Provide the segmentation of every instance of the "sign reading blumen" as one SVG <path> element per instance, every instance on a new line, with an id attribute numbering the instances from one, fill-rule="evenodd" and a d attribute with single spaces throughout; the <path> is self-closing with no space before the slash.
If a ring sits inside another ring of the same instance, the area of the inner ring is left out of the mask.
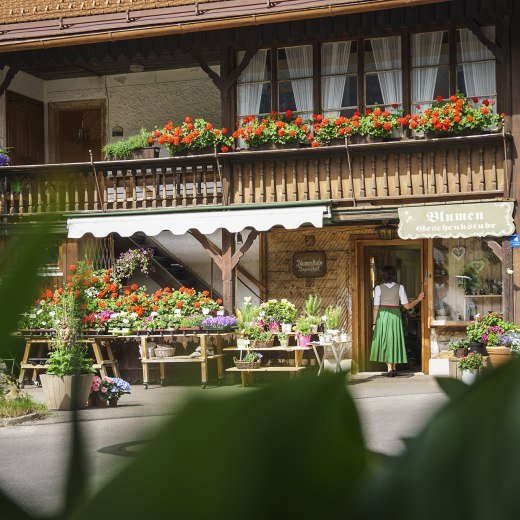
<path id="1" fill-rule="evenodd" d="M 314 278 L 323 277 L 326 273 L 326 256 L 324 252 L 313 251 L 311 252 L 298 252 L 293 255 L 293 273 L 296 277 L 303 278 Z"/>

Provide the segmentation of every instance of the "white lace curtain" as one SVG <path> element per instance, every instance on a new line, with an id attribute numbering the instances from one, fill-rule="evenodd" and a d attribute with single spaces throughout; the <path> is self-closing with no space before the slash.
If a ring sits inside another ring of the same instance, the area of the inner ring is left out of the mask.
<path id="1" fill-rule="evenodd" d="M 399 36 L 394 37 L 380 38 L 370 40 L 373 53 L 374 62 L 378 73 L 378 78 L 382 94 L 384 105 L 398 104 L 402 103 L 401 55 L 401 40 Z M 399 69 L 397 70 L 387 70 L 389 69 Z"/>
<path id="2" fill-rule="evenodd" d="M 337 74 L 336 76 L 325 76 L 322 85 L 323 106 L 325 109 L 325 117 L 337 118 L 340 114 L 340 110 L 327 110 L 330 108 L 341 108 L 344 94 L 351 46 L 351 41 L 339 42 L 325 43 L 322 47 L 322 65 L 323 74 Z"/>
<path id="3" fill-rule="evenodd" d="M 428 32 L 428 33 L 413 34 L 412 47 L 413 51 L 412 56 L 412 100 L 414 104 L 420 101 L 421 111 L 432 105 L 424 101 L 433 100 L 435 95 L 435 88 L 440 61 L 442 45 L 443 32 Z"/>
<path id="4" fill-rule="evenodd" d="M 266 80 L 266 69 L 267 49 L 261 49 L 255 53 L 247 66 L 241 74 L 239 79 L 238 94 L 238 113 L 240 116 L 259 115 L 261 103 L 264 83 L 261 82 Z M 238 61 L 240 62 L 244 56 L 244 52 L 238 52 Z"/>
<path id="5" fill-rule="evenodd" d="M 313 112 L 313 67 L 312 46 L 300 46 L 298 47 L 291 47 L 285 48 L 285 51 L 291 84 L 295 100 L 296 108 L 298 112 Z"/>
<path id="6" fill-rule="evenodd" d="M 467 29 L 460 29 L 460 36 L 462 65 L 466 89 L 466 93 L 468 97 L 477 97 L 494 96 L 496 92 L 495 61 L 494 56 L 489 49 L 480 42 L 471 30 Z M 495 40 L 495 26 L 489 26 L 482 29 L 487 38 L 493 41 Z"/>

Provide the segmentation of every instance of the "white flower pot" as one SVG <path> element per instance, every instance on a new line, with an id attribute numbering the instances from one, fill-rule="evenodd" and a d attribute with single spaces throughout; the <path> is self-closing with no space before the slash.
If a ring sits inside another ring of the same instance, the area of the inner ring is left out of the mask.
<path id="1" fill-rule="evenodd" d="M 208 308 L 203 308 L 202 311 L 203 315 L 208 315 L 210 311 Z"/>
<path id="2" fill-rule="evenodd" d="M 281 332 L 286 334 L 290 334 L 292 331 L 292 324 L 290 323 L 282 323 L 281 326 Z"/>
<path id="3" fill-rule="evenodd" d="M 478 369 L 473 369 L 469 370 L 462 370 L 462 374 L 461 378 L 463 383 L 469 385 L 473 384 L 476 380 L 478 376 Z"/>
<path id="4" fill-rule="evenodd" d="M 318 329 L 318 325 L 311 325 L 311 334 L 316 334 Z"/>
<path id="5" fill-rule="evenodd" d="M 237 338 L 237 348 L 241 349 L 245 349 L 249 347 L 250 343 L 250 340 L 246 338 Z"/>

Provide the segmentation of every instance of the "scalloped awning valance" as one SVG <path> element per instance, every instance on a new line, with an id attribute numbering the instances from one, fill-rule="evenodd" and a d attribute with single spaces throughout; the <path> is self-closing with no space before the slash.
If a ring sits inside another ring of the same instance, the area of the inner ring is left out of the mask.
<path id="1" fill-rule="evenodd" d="M 281 226 L 287 229 L 296 229 L 305 224 L 310 224 L 317 228 L 323 227 L 323 218 L 328 209 L 326 205 L 286 207 L 266 207 L 258 209 L 221 210 L 192 212 L 184 211 L 164 213 L 122 215 L 118 216 L 106 215 L 71 218 L 67 220 L 68 238 L 78 239 L 89 232 L 96 237 L 104 237 L 112 233 L 116 233 L 123 237 L 128 237 L 138 232 L 142 232 L 149 236 L 155 236 L 164 231 L 169 231 L 176 235 L 182 235 L 193 229 L 197 230 L 206 235 L 211 234 L 219 229 L 226 229 L 231 232 L 239 232 L 247 228 L 251 228 L 257 231 L 267 231 L 276 226 Z"/>

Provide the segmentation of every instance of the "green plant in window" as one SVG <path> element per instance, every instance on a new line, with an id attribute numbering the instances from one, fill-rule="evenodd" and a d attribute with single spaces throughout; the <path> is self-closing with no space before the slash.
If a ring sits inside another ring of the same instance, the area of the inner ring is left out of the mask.
<path id="1" fill-rule="evenodd" d="M 150 146 L 154 143 L 154 139 L 152 133 L 143 128 L 142 128 L 139 133 L 128 137 L 127 139 L 123 139 L 115 142 L 106 144 L 102 150 L 105 158 L 116 160 L 125 160 L 130 159 L 134 151 L 142 148 L 146 148 Z"/>
<path id="2" fill-rule="evenodd" d="M 481 279 L 473 266 L 467 264 L 457 276 L 457 287 L 461 289 L 466 295 L 474 294 L 481 283 Z"/>

